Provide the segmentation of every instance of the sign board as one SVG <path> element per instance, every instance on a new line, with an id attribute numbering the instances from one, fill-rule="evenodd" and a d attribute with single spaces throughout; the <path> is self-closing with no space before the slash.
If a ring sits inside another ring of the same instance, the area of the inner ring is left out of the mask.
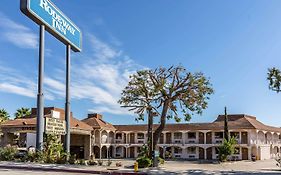
<path id="1" fill-rule="evenodd" d="M 50 33 L 62 42 L 67 45 L 71 45 L 71 49 L 76 52 L 80 52 L 82 48 L 82 34 L 79 28 L 67 17 L 50 1 L 48 0 L 21 0 L 21 6 L 20 4 L 21 11 L 39 25 L 45 25 L 48 32 Z"/>
<path id="2" fill-rule="evenodd" d="M 50 118 L 46 117 L 45 120 L 45 132 L 49 134 L 64 135 L 65 135 L 65 121 L 60 119 L 52 118 Z"/>

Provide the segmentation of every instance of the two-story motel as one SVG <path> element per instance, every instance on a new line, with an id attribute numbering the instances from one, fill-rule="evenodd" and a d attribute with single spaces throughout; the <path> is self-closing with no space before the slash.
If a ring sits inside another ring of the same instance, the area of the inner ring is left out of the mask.
<path id="1" fill-rule="evenodd" d="M 75 119 L 71 113 L 71 153 L 75 153 L 80 158 L 88 159 L 92 155 L 96 158 L 136 158 L 141 148 L 146 143 L 147 139 L 147 125 L 113 125 L 103 120 L 101 114 L 89 114 L 88 117 L 82 120 Z M 224 137 L 223 129 L 224 127 L 224 115 L 219 115 L 216 120 L 210 123 L 167 124 L 160 138 L 158 146 L 161 157 L 169 158 L 188 159 L 218 159 L 218 152 L 216 148 L 220 145 Z M 230 136 L 235 136 L 237 140 L 237 144 L 233 158 L 239 160 L 247 160 L 254 156 L 259 160 L 274 158 L 276 154 L 280 152 L 281 146 L 281 128 L 268 126 L 258 121 L 255 117 L 242 114 L 236 115 L 228 115 L 228 123 Z M 26 148 L 35 145 L 36 117 L 36 109 L 32 109 L 32 114 L 21 119 L 10 120 L 1 125 L 2 132 L 1 145 L 4 146 L 8 144 Z M 45 117 L 58 117 L 64 120 L 64 110 L 58 108 L 50 107 L 45 109 Z M 158 127 L 155 124 L 154 128 Z"/>

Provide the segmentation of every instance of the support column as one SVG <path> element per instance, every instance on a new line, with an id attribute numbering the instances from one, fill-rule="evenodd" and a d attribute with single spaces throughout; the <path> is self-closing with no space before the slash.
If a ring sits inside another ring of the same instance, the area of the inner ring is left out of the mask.
<path id="1" fill-rule="evenodd" d="M 39 51 L 39 57 L 38 76 L 38 85 L 37 104 L 37 117 L 36 136 L 36 150 L 38 151 L 42 151 L 43 149 L 43 142 L 44 124 L 44 102 L 43 87 L 44 69 L 44 51 L 45 33 L 45 27 L 44 25 L 40 25 L 40 32 Z"/>
<path id="2" fill-rule="evenodd" d="M 67 45 L 66 50 L 66 90 L 65 113 L 66 130 L 65 141 L 65 145 L 64 143 L 66 153 L 70 154 L 70 54 L 71 46 L 69 45 Z"/>
<path id="3" fill-rule="evenodd" d="M 182 140 L 183 144 L 185 144 L 185 140 L 187 139 L 185 139 L 186 133 L 187 132 L 182 132 Z"/>
<path id="4" fill-rule="evenodd" d="M 171 140 L 173 144 L 174 142 L 174 134 L 175 133 L 171 132 Z"/>
<path id="5" fill-rule="evenodd" d="M 108 143 L 110 143 L 109 139 L 110 140 L 109 136 L 109 132 L 107 130 L 107 138 L 106 143 L 110 144 Z"/>
<path id="6" fill-rule="evenodd" d="M 207 132 L 204 132 L 204 144 L 207 144 Z"/>
<path id="7" fill-rule="evenodd" d="M 240 130 L 239 133 L 239 141 L 238 139 L 239 143 L 240 144 L 241 144 L 241 140 L 242 134 Z"/>
<path id="8" fill-rule="evenodd" d="M 204 148 L 204 158 L 206 161 L 207 157 L 207 148 Z"/>
<path id="9" fill-rule="evenodd" d="M 166 132 L 164 132 L 163 135 L 163 144 L 166 144 Z"/>

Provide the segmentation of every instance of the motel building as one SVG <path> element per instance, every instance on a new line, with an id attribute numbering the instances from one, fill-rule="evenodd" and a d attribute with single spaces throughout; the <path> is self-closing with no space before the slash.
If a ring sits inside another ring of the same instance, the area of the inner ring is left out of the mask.
<path id="1" fill-rule="evenodd" d="M 71 113 L 71 153 L 76 155 L 80 158 L 89 159 L 90 157 L 101 158 L 136 158 L 141 148 L 147 142 L 147 125 L 113 125 L 103 120 L 102 115 L 98 114 L 88 114 L 87 118 L 80 120 L 74 118 Z M 167 124 L 160 138 L 158 146 L 160 156 L 165 158 L 184 159 L 190 160 L 201 159 L 213 160 L 218 159 L 218 154 L 217 147 L 222 143 L 224 136 L 223 127 L 224 129 L 224 115 L 219 115 L 216 120 L 210 123 Z M 229 134 L 236 137 L 237 141 L 235 148 L 235 153 L 231 158 L 235 160 L 251 160 L 252 156 L 259 160 L 269 159 L 274 158 L 281 148 L 281 128 L 268 126 L 258 121 L 255 117 L 241 114 L 235 115 L 228 115 Z M 31 146 L 35 147 L 36 117 L 36 109 L 34 108 L 31 115 L 20 119 L 11 120 L 6 122 L 1 125 L 2 134 L 1 141 L 1 146 L 10 145 L 17 145 L 20 149 L 25 149 Z M 44 109 L 45 117 L 57 118 L 64 119 L 64 109 L 49 107 Z M 154 128 L 158 127 L 155 124 Z"/>

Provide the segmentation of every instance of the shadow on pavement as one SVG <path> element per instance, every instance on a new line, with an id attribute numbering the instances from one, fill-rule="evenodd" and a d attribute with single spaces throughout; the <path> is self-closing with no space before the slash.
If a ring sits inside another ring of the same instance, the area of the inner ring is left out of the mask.
<path id="1" fill-rule="evenodd" d="M 245 171 L 213 171 L 201 170 L 197 169 L 199 170 L 188 170 L 175 172 L 163 170 L 152 170 L 147 174 L 160 174 L 167 175 L 165 174 L 174 175 L 208 175 L 240 175 L 274 175 L 281 174 L 281 172 L 276 170 L 275 171 L 277 172 L 259 172 L 249 171 L 251 172 Z"/>

